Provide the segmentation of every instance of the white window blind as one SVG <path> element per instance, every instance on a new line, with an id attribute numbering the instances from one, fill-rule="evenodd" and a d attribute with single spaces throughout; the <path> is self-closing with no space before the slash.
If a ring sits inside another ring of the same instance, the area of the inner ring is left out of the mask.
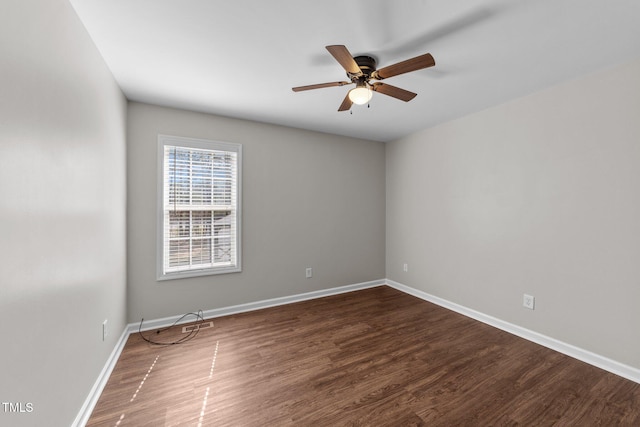
<path id="1" fill-rule="evenodd" d="M 160 238 L 158 279 L 165 279 L 240 271 L 240 189 L 241 145 L 160 135 L 159 140 L 159 156 L 161 176 L 161 205 L 159 219 Z"/>

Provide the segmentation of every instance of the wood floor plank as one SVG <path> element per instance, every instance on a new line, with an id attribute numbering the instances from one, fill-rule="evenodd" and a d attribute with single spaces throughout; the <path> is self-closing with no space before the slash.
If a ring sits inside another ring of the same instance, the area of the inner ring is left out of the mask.
<path id="1" fill-rule="evenodd" d="M 149 344 L 136 334 L 131 335 L 87 425 L 94 426 L 334 426 L 567 425 L 640 425 L 640 385 L 422 300 L 385 286 L 303 302 L 213 319 L 214 327 L 201 330 L 194 339 L 176 346 L 158 347 Z M 170 341 L 184 337 L 180 327 L 160 332 L 145 332 L 156 340 Z"/>

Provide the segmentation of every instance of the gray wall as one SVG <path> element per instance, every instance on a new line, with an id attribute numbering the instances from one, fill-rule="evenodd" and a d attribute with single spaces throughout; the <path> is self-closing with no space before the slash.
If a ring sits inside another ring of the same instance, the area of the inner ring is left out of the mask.
<path id="1" fill-rule="evenodd" d="M 200 309 L 206 310 L 384 278 L 385 176 L 383 143 L 348 138 L 137 103 L 129 103 L 127 132 L 128 204 L 128 317 L 130 322 L 182 314 Z M 157 282 L 156 275 L 157 134 L 164 134 L 223 141 L 243 144 L 243 168 L 242 273 L 236 273 Z M 313 267 L 313 278 L 305 279 L 305 267 Z"/>
<path id="2" fill-rule="evenodd" d="M 66 426 L 72 423 L 126 325 L 125 218 L 125 171 L 126 101 L 70 4 L 65 0 L 4 0 L 0 17 L 0 332 L 2 341 L 0 353 L 0 402 L 33 403 L 33 413 L 9 414 L 0 407 L 0 425 Z M 108 318 L 111 335 L 102 342 L 102 321 Z"/>
<path id="3" fill-rule="evenodd" d="M 387 175 L 387 277 L 420 290 L 622 362 L 640 369 L 640 342 L 637 331 L 640 320 L 640 135 L 640 60 L 598 73 L 417 133 L 387 145 L 386 155 Z M 523 292 L 536 296 L 536 308 L 533 312 L 522 307 Z M 409 263 L 409 272 L 402 271 L 403 263 Z"/>

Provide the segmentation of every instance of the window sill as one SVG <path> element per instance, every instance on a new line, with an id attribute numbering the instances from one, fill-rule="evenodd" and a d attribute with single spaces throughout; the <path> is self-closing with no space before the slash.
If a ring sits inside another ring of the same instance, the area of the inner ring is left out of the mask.
<path id="1" fill-rule="evenodd" d="M 160 274 L 156 277 L 157 281 L 164 281 L 188 278 L 204 276 L 216 275 L 233 273 L 237 273 L 242 271 L 241 266 L 230 266 L 228 267 L 222 267 L 213 269 L 191 270 L 181 271 L 169 273 Z"/>

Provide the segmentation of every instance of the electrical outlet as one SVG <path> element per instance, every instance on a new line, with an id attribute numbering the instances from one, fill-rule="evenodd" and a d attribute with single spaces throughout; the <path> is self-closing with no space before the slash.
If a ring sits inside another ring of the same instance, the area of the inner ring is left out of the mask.
<path id="1" fill-rule="evenodd" d="M 404 272 L 408 272 L 408 265 L 409 264 L 405 263 L 403 265 L 403 270 Z"/>
<path id="2" fill-rule="evenodd" d="M 105 341 L 105 340 L 108 335 L 108 319 L 105 319 L 103 323 L 102 324 L 102 340 Z"/>
<path id="3" fill-rule="evenodd" d="M 529 309 L 534 310 L 535 304 L 535 297 L 530 295 L 524 294 L 523 297 L 523 305 L 524 307 Z"/>
<path id="4" fill-rule="evenodd" d="M 306 268 L 305 275 L 306 278 L 312 278 L 313 274 L 312 268 L 308 267 L 310 268 Z"/>

